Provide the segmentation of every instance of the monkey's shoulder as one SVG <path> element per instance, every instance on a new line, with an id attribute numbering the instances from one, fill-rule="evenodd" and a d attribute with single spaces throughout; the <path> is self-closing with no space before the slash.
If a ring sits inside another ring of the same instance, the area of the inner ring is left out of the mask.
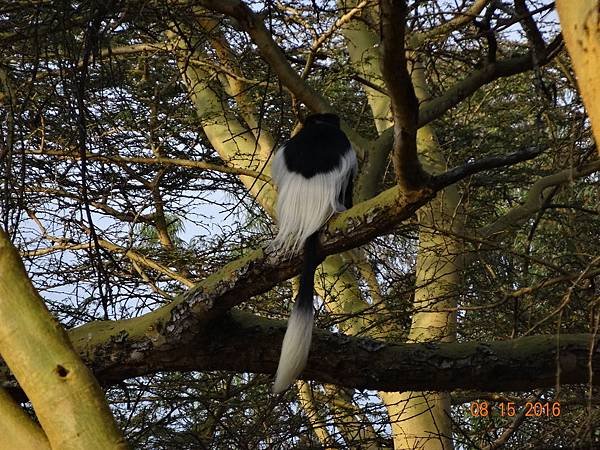
<path id="1" fill-rule="evenodd" d="M 314 126 L 304 128 L 284 145 L 283 150 L 287 169 L 293 172 L 299 173 L 308 178 L 320 173 L 326 173 L 339 168 L 343 156 L 347 153 L 352 150 L 350 142 L 344 133 L 340 129 L 326 125 L 312 125 Z"/>

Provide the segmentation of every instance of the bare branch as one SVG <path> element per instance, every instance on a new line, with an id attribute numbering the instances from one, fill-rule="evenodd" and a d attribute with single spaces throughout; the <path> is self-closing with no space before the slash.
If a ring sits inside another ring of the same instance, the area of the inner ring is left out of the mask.
<path id="1" fill-rule="evenodd" d="M 310 52 L 301 76 L 304 80 L 308 75 L 312 66 L 316 53 L 323 43 L 332 36 L 334 32 L 346 24 L 356 15 L 362 12 L 363 9 L 369 4 L 369 0 L 362 0 L 361 2 L 337 20 L 331 28 L 324 33 L 320 34 L 311 46 Z"/>
<path id="2" fill-rule="evenodd" d="M 447 186 L 478 172 L 511 165 L 532 159 L 540 155 L 543 151 L 535 147 L 529 149 L 516 152 L 503 156 L 494 156 L 485 158 L 479 161 L 472 162 L 450 170 L 440 175 L 434 177 L 433 182 L 434 186 L 438 184 Z"/>
<path id="3" fill-rule="evenodd" d="M 236 19 L 243 30 L 247 32 L 258 47 L 263 57 L 276 73 L 284 84 L 303 102 L 311 109 L 318 112 L 332 111 L 332 106 L 300 77 L 290 65 L 282 50 L 273 39 L 272 35 L 266 28 L 261 18 L 256 14 L 244 3 L 238 0 L 201 0 L 199 3 L 208 9 L 225 14 Z"/>
<path id="4" fill-rule="evenodd" d="M 515 8 L 526 34 L 531 48 L 532 48 L 534 60 L 537 60 L 537 53 L 543 53 L 546 45 L 542 35 L 537 26 L 533 18 L 531 13 L 528 9 L 525 0 L 515 0 Z"/>
<path id="5" fill-rule="evenodd" d="M 495 450 L 502 447 L 509 439 L 519 428 L 524 421 L 526 420 L 527 416 L 528 408 L 525 406 L 523 406 L 515 417 L 511 423 L 501 435 L 493 442 L 489 445 L 481 449 L 484 450 Z M 530 397 L 530 402 L 534 402 L 540 398 L 539 393 L 537 395 Z"/>
<path id="6" fill-rule="evenodd" d="M 283 83 L 294 95 L 314 112 L 334 112 L 334 107 L 322 96 L 309 85 L 291 66 L 282 50 L 274 40 L 272 34 L 267 30 L 261 17 L 250 9 L 246 4 L 239 0 L 201 0 L 199 3 L 208 9 L 227 15 L 236 19 L 243 30 L 247 32 L 258 48 L 262 56 Z M 346 124 L 342 122 L 342 127 L 351 140 L 357 147 L 357 151 L 360 157 L 366 140 Z"/>
<path id="7" fill-rule="evenodd" d="M 142 164 L 168 166 L 184 167 L 201 170 L 211 170 L 223 173 L 238 175 L 244 175 L 259 179 L 270 183 L 270 177 L 251 169 L 209 163 L 202 161 L 197 161 L 184 159 L 161 157 L 152 158 L 138 157 L 130 157 L 108 156 L 89 153 L 85 156 L 90 160 L 95 160 L 117 164 Z M 44 151 L 42 152 L 31 152 L 31 154 L 48 155 L 54 156 L 63 159 L 80 159 L 79 153 L 67 153 L 59 151 Z"/>
<path id="8" fill-rule="evenodd" d="M 415 48 L 421 45 L 425 42 L 434 39 L 443 39 L 456 30 L 472 22 L 490 1 L 491 0 L 476 0 L 471 7 L 463 12 L 457 12 L 455 17 L 448 21 L 430 30 L 413 34 L 410 38 L 410 46 Z"/>
<path id="9" fill-rule="evenodd" d="M 193 282 L 178 273 L 159 263 L 133 250 L 121 247 L 106 240 L 98 238 L 98 245 L 112 252 L 121 253 L 133 262 L 137 263 L 139 265 L 153 269 L 171 279 L 178 281 L 188 287 L 194 286 Z"/>

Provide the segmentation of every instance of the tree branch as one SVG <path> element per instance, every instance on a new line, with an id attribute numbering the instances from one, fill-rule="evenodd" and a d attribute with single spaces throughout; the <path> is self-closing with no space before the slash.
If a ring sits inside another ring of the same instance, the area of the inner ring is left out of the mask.
<path id="1" fill-rule="evenodd" d="M 420 128 L 440 117 L 447 111 L 470 96 L 483 86 L 501 78 L 511 76 L 531 70 L 534 66 L 534 57 L 531 51 L 523 55 L 496 62 L 488 63 L 482 68 L 472 73 L 466 78 L 456 83 L 441 96 L 427 101 L 420 105 L 418 127 Z M 538 64 L 543 65 L 551 61 L 560 50 L 563 44 L 562 38 L 559 34 L 546 48 L 542 58 L 537 61 Z M 394 137 L 394 127 L 391 127 L 382 132 L 374 145 L 378 148 L 392 148 Z"/>
<path id="2" fill-rule="evenodd" d="M 335 31 L 339 29 L 346 24 L 356 15 L 361 13 L 368 4 L 370 0 L 363 0 L 338 19 L 329 30 L 319 35 L 312 44 L 306 63 L 301 76 L 304 80 L 308 76 L 313 65 L 317 50 L 333 35 Z"/>
<path id="3" fill-rule="evenodd" d="M 0 229 L 0 334 L 0 354 L 29 398 L 51 447 L 56 448 L 127 449 L 97 382 L 74 350 L 64 330 L 50 314 L 41 298 L 29 280 L 22 262 L 6 233 Z M 3 397 L 1 409 L 5 411 L 11 407 Z"/>
<path id="4" fill-rule="evenodd" d="M 455 17 L 448 21 L 439 25 L 432 29 L 422 32 L 413 34 L 410 38 L 410 43 L 411 47 L 415 48 L 432 39 L 442 39 L 444 38 L 457 29 L 466 25 L 473 21 L 477 16 L 490 1 L 491 0 L 475 0 L 473 4 L 470 8 L 463 12 L 457 12 Z"/>
<path id="5" fill-rule="evenodd" d="M 419 109 L 418 102 L 407 66 L 407 62 L 405 54 L 405 32 L 408 9 L 405 1 L 383 0 L 380 5 L 383 53 L 381 70 L 390 96 L 393 119 L 394 137 L 392 159 L 398 183 L 403 189 L 408 191 L 419 188 L 425 184 L 427 177 L 418 160 L 416 138 L 418 126 L 418 117 Z"/>
<path id="6" fill-rule="evenodd" d="M 455 106 L 478 90 L 482 86 L 502 77 L 507 77 L 531 70 L 535 64 L 544 65 L 551 61 L 562 47 L 562 38 L 559 34 L 547 47 L 546 50 L 535 55 L 531 51 L 523 55 L 496 62 L 485 64 L 483 68 L 476 71 L 450 88 L 441 96 L 426 102 L 421 106 L 419 116 L 419 128 L 441 116 L 449 109 Z"/>
<path id="7" fill-rule="evenodd" d="M 588 383 L 588 372 L 590 336 L 586 334 L 551 336 L 532 336 L 507 341 L 485 342 L 394 344 L 330 333 L 322 330 L 315 330 L 307 367 L 300 378 L 349 387 L 390 391 L 409 390 L 450 390 L 458 388 L 480 389 L 486 391 L 529 390 L 534 387 L 555 387 L 558 368 L 561 383 Z M 160 371 L 187 370 L 229 370 L 241 372 L 274 373 L 278 362 L 280 346 L 286 327 L 286 322 L 258 317 L 248 313 L 233 311 L 205 327 L 196 329 L 175 346 L 156 340 L 151 351 L 140 353 L 134 335 L 128 335 L 125 329 L 119 331 L 118 322 L 96 322 L 72 331 L 70 335 L 75 346 L 82 353 L 103 383 L 114 383 L 130 377 L 146 375 Z M 594 384 L 600 384 L 600 353 L 597 348 L 600 337 L 596 337 L 592 363 L 595 368 Z"/>
<path id="8" fill-rule="evenodd" d="M 511 165 L 532 159 L 540 155 L 542 150 L 535 148 L 530 148 L 525 150 L 519 151 L 503 156 L 491 156 L 450 170 L 433 178 L 433 186 L 439 184 L 447 186 L 478 172 Z"/>
<path id="9" fill-rule="evenodd" d="M 522 205 L 512 209 L 494 222 L 478 230 L 477 235 L 489 238 L 500 239 L 498 233 L 520 226 L 524 220 L 528 218 L 545 204 L 546 198 L 545 190 L 550 187 L 566 183 L 574 179 L 579 178 L 600 171 L 600 160 L 596 160 L 582 167 L 565 169 L 559 172 L 542 178 L 536 181 L 531 187 Z"/>
<path id="10" fill-rule="evenodd" d="M 0 441 L 3 447 L 7 448 L 22 449 L 29 449 L 50 450 L 50 445 L 43 431 L 7 393 L 4 389 L 0 387 Z"/>
<path id="11" fill-rule="evenodd" d="M 257 46 L 263 58 L 277 75 L 281 81 L 294 95 L 314 112 L 334 112 L 335 108 L 322 96 L 309 85 L 293 68 L 289 63 L 283 51 L 274 40 L 272 34 L 267 30 L 261 17 L 255 13 L 243 2 L 239 0 L 200 0 L 199 4 L 210 10 L 235 18 L 242 30 L 246 32 Z M 350 127 L 342 122 L 342 128 L 356 146 L 359 157 L 366 140 Z"/>
<path id="12" fill-rule="evenodd" d="M 277 74 L 283 83 L 303 102 L 311 109 L 318 112 L 333 111 L 332 106 L 300 77 L 289 64 L 282 50 L 273 39 L 272 35 L 266 28 L 260 16 L 253 12 L 246 4 L 239 0 L 202 0 L 198 3 L 209 9 L 237 19 L 241 28 L 248 33 L 259 49 L 262 56 Z"/>
<path id="13" fill-rule="evenodd" d="M 92 153 L 87 153 L 86 158 L 90 160 L 96 160 L 119 165 L 136 164 L 141 164 L 182 167 L 200 170 L 208 170 L 237 175 L 244 175 L 259 179 L 266 182 L 270 181 L 270 177 L 255 170 L 243 167 L 237 167 L 233 165 L 217 164 L 194 160 L 177 158 L 161 157 L 150 158 L 144 157 L 132 157 L 108 156 Z M 78 153 L 49 150 L 29 152 L 29 154 L 40 155 L 48 155 L 67 160 L 77 160 L 82 156 Z"/>

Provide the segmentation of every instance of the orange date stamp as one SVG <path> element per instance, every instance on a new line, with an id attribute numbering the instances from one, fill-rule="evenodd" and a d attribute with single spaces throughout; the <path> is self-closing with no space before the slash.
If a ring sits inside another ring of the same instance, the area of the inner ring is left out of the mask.
<path id="1" fill-rule="evenodd" d="M 559 417 L 561 413 L 561 409 L 560 402 L 542 402 L 538 401 L 534 402 L 526 402 L 522 410 L 519 407 L 515 402 L 507 402 L 489 403 L 485 400 L 480 402 L 471 402 L 469 409 L 470 415 L 474 417 L 488 417 L 494 413 L 498 414 L 502 417 L 512 417 L 523 412 L 526 417 Z"/>

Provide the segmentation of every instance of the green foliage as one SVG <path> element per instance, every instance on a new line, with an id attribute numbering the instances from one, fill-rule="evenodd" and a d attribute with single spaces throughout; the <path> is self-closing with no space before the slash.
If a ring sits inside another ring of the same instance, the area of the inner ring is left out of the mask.
<path id="1" fill-rule="evenodd" d="M 214 90 L 223 106 L 250 134 L 252 125 L 228 90 L 227 76 L 235 69 L 262 133 L 272 134 L 274 148 L 288 137 L 307 108 L 288 92 L 237 22 L 198 9 L 193 2 L 113 2 L 114 9 L 100 10 L 97 2 L 18 2 L 4 7 L 0 20 L 0 181 L 0 221 L 22 251 L 29 273 L 53 312 L 67 328 L 102 319 L 125 319 L 149 313 L 186 288 L 171 272 L 193 284 L 270 240 L 273 223 L 234 174 L 122 158 L 177 158 L 224 165 L 202 128 L 178 64 L 197 64 L 210 72 L 206 88 Z M 432 123 L 448 168 L 533 147 L 544 151 L 531 161 L 479 173 L 458 183 L 466 219 L 464 240 L 466 265 L 459 287 L 458 340 L 505 340 L 531 334 L 597 332 L 600 211 L 598 207 L 599 179 L 597 173 L 553 188 L 549 201 L 523 223 L 510 224 L 501 236 L 480 240 L 478 232 L 524 202 L 531 186 L 542 177 L 592 161 L 595 148 L 564 54 L 546 65 L 484 85 Z M 255 374 L 199 373 L 185 367 L 179 372 L 136 378 L 107 389 L 112 407 L 134 448 L 170 449 L 291 448 L 345 448 L 390 447 L 392 436 L 386 410 L 374 392 L 332 392 L 329 387 L 313 384 L 314 404 L 330 437 L 325 444 L 317 438 L 315 419 L 307 417 L 293 387 L 282 400 L 269 395 L 270 377 Z M 369 155 L 377 135 L 368 98 L 336 21 L 347 11 L 345 2 L 297 2 L 253 3 L 295 72 L 304 72 L 314 40 L 333 28 L 306 73 L 306 82 L 328 100 L 347 123 L 369 143 L 363 150 Z M 490 62 L 493 34 L 497 61 L 530 51 L 517 18 L 503 2 L 491 2 L 472 24 L 415 49 L 414 57 L 424 63 L 433 99 Z M 364 247 L 387 312 L 376 326 L 394 325 L 401 332 L 386 337 L 392 341 L 404 340 L 413 319 L 418 230 L 416 220 L 398 227 Z M 587 386 L 563 386 L 560 393 L 550 390 L 539 394 L 566 404 L 560 417 L 527 419 L 503 447 L 518 449 L 597 443 L 598 393 Z M 453 393 L 452 419 L 458 449 L 492 444 L 512 422 L 506 417 L 473 418 L 467 411 L 469 404 L 487 393 Z M 456 14 L 454 4 L 412 1 L 409 25 L 412 33 L 427 31 Z M 241 305 L 245 310 L 271 318 L 287 318 L 292 292 L 288 283 Z M 212 46 L 214 36 L 201 28 L 198 17 L 215 19 L 234 56 L 224 63 Z M 548 42 L 556 31 L 545 2 L 527 1 L 529 6 L 543 9 L 534 17 Z M 201 61 L 167 45 L 170 31 L 203 51 Z M 330 316 L 320 298 L 318 325 L 334 332 L 346 317 Z M 348 267 L 367 302 L 378 298 L 353 264 Z M 378 13 L 364 10 L 356 19 L 378 35 Z M 532 393 L 502 393 L 521 406 Z M 395 182 L 391 162 L 379 177 L 390 185 Z M 133 259 L 130 251 L 158 263 L 158 268 Z M 91 26 L 98 17 L 99 30 Z"/>

